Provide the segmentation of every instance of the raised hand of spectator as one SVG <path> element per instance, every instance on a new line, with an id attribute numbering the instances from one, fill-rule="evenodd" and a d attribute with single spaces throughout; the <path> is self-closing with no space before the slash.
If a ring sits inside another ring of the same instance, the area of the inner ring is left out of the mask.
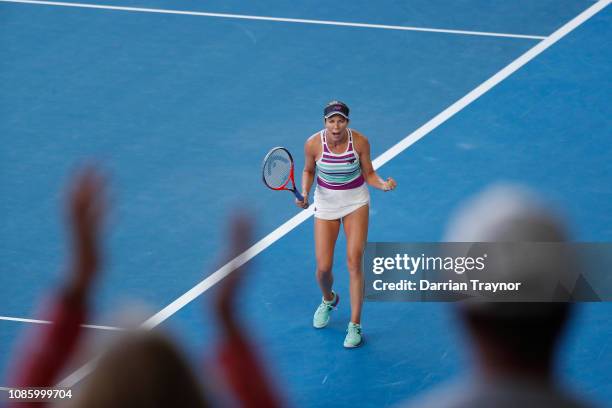
<path id="1" fill-rule="evenodd" d="M 218 318 L 222 328 L 232 335 L 238 330 L 235 312 L 235 301 L 240 284 L 242 282 L 246 267 L 239 267 L 222 280 L 216 299 L 215 307 Z M 241 214 L 234 216 L 230 223 L 229 238 L 230 247 L 229 258 L 235 263 L 240 263 L 240 259 L 234 259 L 245 251 L 251 241 L 253 225 L 252 221 L 246 214 Z"/>
<path id="2" fill-rule="evenodd" d="M 68 199 L 68 220 L 69 230 L 72 246 L 72 251 L 68 287 L 69 293 L 81 297 L 88 295 L 93 280 L 100 266 L 100 235 L 106 209 L 105 181 L 99 171 L 92 167 L 88 167 L 77 174 L 72 184 Z"/>

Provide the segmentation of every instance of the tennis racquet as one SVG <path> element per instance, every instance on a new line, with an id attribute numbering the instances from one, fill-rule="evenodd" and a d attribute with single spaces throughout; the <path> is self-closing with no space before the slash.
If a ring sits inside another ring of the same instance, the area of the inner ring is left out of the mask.
<path id="1" fill-rule="evenodd" d="M 294 177 L 294 162 L 292 156 L 286 148 L 282 147 L 275 147 L 268 152 L 264 159 L 262 168 L 263 174 L 263 181 L 266 186 L 273 190 L 287 190 L 292 192 L 299 201 L 303 201 L 305 199 L 296 188 Z M 288 185 L 291 181 L 291 186 Z"/>

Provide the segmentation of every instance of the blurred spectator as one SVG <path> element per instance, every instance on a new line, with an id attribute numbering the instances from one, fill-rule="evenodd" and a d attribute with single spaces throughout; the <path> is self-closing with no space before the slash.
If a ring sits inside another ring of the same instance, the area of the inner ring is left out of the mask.
<path id="1" fill-rule="evenodd" d="M 121 408 L 190 407 L 198 408 L 209 406 L 204 399 L 204 391 L 176 346 L 161 334 L 152 332 L 141 332 L 126 335 L 112 348 L 105 353 L 90 376 L 84 381 L 84 385 L 67 406 L 74 407 L 100 408 L 105 407 Z"/>
<path id="2" fill-rule="evenodd" d="M 428 394 L 406 405 L 412 407 L 466 408 L 491 407 L 499 408 L 564 407 L 586 407 L 590 405 L 569 394 L 556 381 L 554 374 L 555 353 L 572 308 L 571 303 L 536 303 L 462 302 L 455 307 L 458 318 L 467 331 L 473 353 L 474 361 L 470 375 L 466 375 L 463 380 L 435 389 Z M 448 225 L 446 241 L 463 242 L 567 242 L 565 227 L 559 218 L 531 192 L 515 186 L 494 186 L 479 195 L 461 208 Z M 531 279 L 520 270 L 532 267 L 534 260 L 508 258 L 504 260 L 509 265 L 497 265 L 522 279 Z M 540 274 L 554 273 L 555 265 L 548 264 L 542 259 L 536 261 Z"/>
<path id="3" fill-rule="evenodd" d="M 82 325 L 88 317 L 87 307 L 92 293 L 92 285 L 100 266 L 100 230 L 104 218 L 106 201 L 104 180 L 95 169 L 89 168 L 79 174 L 73 183 L 69 198 L 69 222 L 73 256 L 66 284 L 52 300 L 50 307 L 53 324 L 41 327 L 40 334 L 28 338 L 27 346 L 18 353 L 12 377 L 9 382 L 11 387 L 53 387 L 60 381 L 58 377 L 75 351 L 82 333 Z M 165 337 L 154 332 L 139 332 L 128 334 L 103 355 L 84 385 L 68 404 L 73 407 L 204 407 L 210 405 L 205 390 L 198 383 L 176 346 Z M 217 350 L 219 367 L 232 394 L 228 401 L 232 400 L 243 407 L 279 407 L 281 402 L 264 371 L 263 365 L 259 362 L 236 317 L 234 300 L 244 273 L 244 267 L 234 271 L 221 282 L 215 308 L 224 337 Z M 230 222 L 230 257 L 234 258 L 248 247 L 251 239 L 251 220 L 242 214 Z M 15 407 L 44 407 L 40 402 L 28 403 L 12 401 Z"/>
<path id="4" fill-rule="evenodd" d="M 236 314 L 235 301 L 237 297 L 237 292 L 244 277 L 246 267 L 242 266 L 233 271 L 222 281 L 216 298 L 215 309 L 224 338 L 221 343 L 218 351 L 219 365 L 226 381 L 243 407 L 279 407 L 284 405 L 266 374 L 264 367 L 253 351 L 253 347 L 242 333 L 246 331 L 240 324 Z M 229 258 L 234 259 L 248 248 L 252 239 L 252 220 L 244 214 L 236 215 L 231 224 L 229 241 L 232 243 Z"/>
<path id="5" fill-rule="evenodd" d="M 82 326 L 88 313 L 88 307 L 92 286 L 100 265 L 100 231 L 104 218 L 106 202 L 104 181 L 102 176 L 91 167 L 78 174 L 72 184 L 68 199 L 68 223 L 71 242 L 71 250 L 66 282 L 57 292 L 56 297 L 51 300 L 44 310 L 49 312 L 48 318 L 55 324 L 41 327 L 38 333 L 29 337 L 23 349 L 19 350 L 12 376 L 8 381 L 12 387 L 48 387 L 53 385 L 59 380 L 58 376 L 77 346 L 82 334 Z M 18 403 L 19 408 L 30 404 Z M 31 403 L 32 406 L 41 406 L 37 403 Z"/>

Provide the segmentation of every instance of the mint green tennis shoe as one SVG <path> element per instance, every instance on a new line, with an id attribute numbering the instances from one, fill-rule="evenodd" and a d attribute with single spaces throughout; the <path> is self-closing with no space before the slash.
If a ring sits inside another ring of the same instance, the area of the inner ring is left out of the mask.
<path id="1" fill-rule="evenodd" d="M 316 328 L 322 328 L 326 327 L 329 321 L 331 313 L 335 309 L 339 302 L 339 296 L 336 292 L 332 291 L 333 297 L 332 301 L 327 301 L 323 299 L 321 304 L 318 307 L 313 317 L 313 326 Z"/>
<path id="2" fill-rule="evenodd" d="M 360 324 L 352 323 L 354 322 L 349 322 L 347 330 L 347 334 L 344 341 L 344 348 L 352 348 L 359 347 L 362 343 L 362 329 Z"/>

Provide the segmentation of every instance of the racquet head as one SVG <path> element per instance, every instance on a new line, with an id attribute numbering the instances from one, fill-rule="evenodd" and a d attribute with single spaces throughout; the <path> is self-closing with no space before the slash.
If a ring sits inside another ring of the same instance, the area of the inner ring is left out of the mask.
<path id="1" fill-rule="evenodd" d="M 293 160 L 291 155 L 288 150 L 282 147 L 275 147 L 268 153 L 264 159 L 263 166 L 263 178 L 264 184 L 270 188 L 276 190 L 280 190 L 287 186 L 291 179 L 293 167 Z"/>
<path id="2" fill-rule="evenodd" d="M 282 147 L 275 147 L 265 156 L 262 168 L 262 176 L 264 184 L 268 187 L 274 190 L 287 190 L 292 191 L 298 200 L 302 201 L 304 199 L 295 187 L 294 174 L 294 164 L 292 156 L 286 148 Z"/>

